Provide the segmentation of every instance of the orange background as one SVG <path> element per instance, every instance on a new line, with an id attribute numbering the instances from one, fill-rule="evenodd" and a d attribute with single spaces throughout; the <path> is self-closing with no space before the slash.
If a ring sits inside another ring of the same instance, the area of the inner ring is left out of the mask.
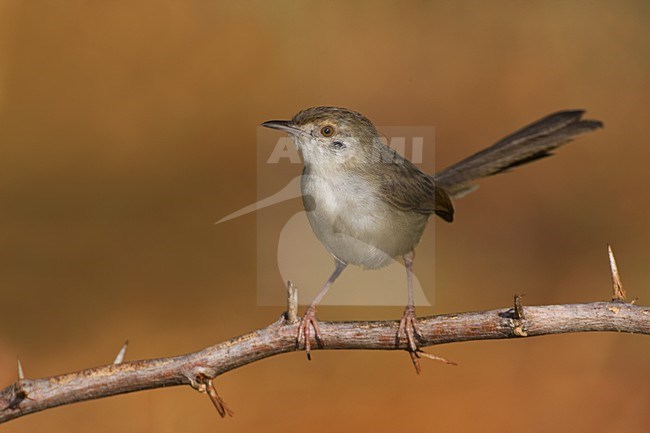
<path id="1" fill-rule="evenodd" d="M 215 226 L 212 222 L 256 200 L 256 127 L 264 120 L 289 117 L 303 107 L 330 104 L 357 109 L 380 125 L 435 125 L 439 169 L 526 123 L 560 108 L 587 108 L 591 117 L 604 120 L 606 128 L 576 141 L 553 158 L 483 182 L 480 191 L 457 203 L 457 221 L 451 225 L 437 224 L 436 306 L 418 310 L 420 315 L 507 307 L 514 292 L 527 294 L 525 304 L 584 302 L 610 298 L 606 243 L 612 242 L 629 295 L 649 305 L 650 184 L 650 27 L 648 2 L 377 2 L 47 1 L 0 1 L 0 387 L 15 381 L 15 359 L 19 354 L 28 377 L 40 377 L 111 362 L 125 338 L 131 340 L 127 360 L 187 353 L 265 325 L 277 319 L 283 308 L 256 306 L 256 274 L 268 275 L 267 284 L 283 291 L 283 283 L 274 269 L 256 269 L 255 214 Z M 236 412 L 235 418 L 220 420 L 207 398 L 186 387 L 148 391 L 54 409 L 10 422 L 3 432 L 126 432 L 291 431 L 330 432 L 375 431 L 513 432 L 644 431 L 650 423 L 650 341 L 646 335 L 579 334 L 504 341 L 474 342 L 436 347 L 429 351 L 459 362 L 458 368 L 427 361 L 422 375 L 416 377 L 405 352 L 317 352 L 309 364 L 302 352 L 267 359 L 217 378 L 217 389 Z M 398 319 L 402 308 L 323 307 L 318 311 L 322 320 Z"/>

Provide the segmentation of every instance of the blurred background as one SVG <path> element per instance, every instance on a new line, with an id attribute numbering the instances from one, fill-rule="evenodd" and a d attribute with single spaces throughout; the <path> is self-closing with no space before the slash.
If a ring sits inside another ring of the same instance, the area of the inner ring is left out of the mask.
<path id="1" fill-rule="evenodd" d="M 215 226 L 214 221 L 256 200 L 256 143 L 259 123 L 315 105 L 338 105 L 361 111 L 379 125 L 433 125 L 436 129 L 436 167 L 440 169 L 531 121 L 558 109 L 587 108 L 589 117 L 604 120 L 606 128 L 578 139 L 552 158 L 485 181 L 478 192 L 458 202 L 455 224 L 436 224 L 435 305 L 417 310 L 420 315 L 508 307 L 514 293 L 526 293 L 526 305 L 606 300 L 612 295 L 605 244 L 612 243 L 629 296 L 649 305 L 650 133 L 650 6 L 647 1 L 508 2 L 385 2 L 47 1 L 0 0 L 0 387 L 14 382 L 18 355 L 30 379 L 112 362 L 124 340 L 131 340 L 126 359 L 153 358 L 191 352 L 276 321 L 283 308 L 256 306 L 257 274 L 278 291 L 285 290 L 276 263 L 257 268 L 256 218 L 280 218 L 272 208 Z M 309 363 L 302 352 L 266 359 L 217 378 L 216 387 L 237 415 L 221 421 L 207 398 L 186 387 L 154 390 L 53 409 L 10 422 L 3 432 L 120 432 L 297 431 L 326 432 L 371 431 L 519 432 L 644 431 L 650 423 L 650 341 L 646 335 L 577 334 L 504 341 L 473 342 L 434 347 L 429 351 L 458 362 L 458 368 L 425 361 L 423 374 L 416 376 L 405 352 L 317 352 Z M 319 311 L 321 320 L 398 319 L 402 307 L 323 307 Z M 428 267 L 428 255 L 418 255 L 416 267 Z M 353 290 L 344 280 L 331 290 Z"/>

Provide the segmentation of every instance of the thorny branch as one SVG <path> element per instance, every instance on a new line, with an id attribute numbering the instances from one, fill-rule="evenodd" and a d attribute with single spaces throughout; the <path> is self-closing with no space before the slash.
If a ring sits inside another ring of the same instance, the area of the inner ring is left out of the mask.
<path id="1" fill-rule="evenodd" d="M 166 386 L 189 385 L 208 396 L 221 416 L 232 415 L 232 411 L 217 393 L 213 383 L 214 378 L 226 372 L 274 355 L 300 350 L 296 346 L 297 324 L 297 295 L 294 287 L 289 283 L 287 313 L 266 327 L 193 353 L 167 358 L 123 362 L 126 342 L 113 364 L 40 379 L 27 379 L 23 372 L 22 363 L 18 362 L 18 381 L 0 391 L 0 423 L 49 408 L 119 394 Z M 517 294 L 513 308 L 442 315 L 420 318 L 418 342 L 420 347 L 458 342 L 491 339 L 520 338 L 553 334 L 598 331 L 625 332 L 650 335 L 650 307 L 623 302 L 625 295 L 610 247 L 610 266 L 613 278 L 613 300 L 609 302 L 524 307 Z M 404 337 L 397 343 L 395 337 L 399 323 L 395 321 L 375 321 L 371 322 L 320 322 L 320 329 L 325 349 L 410 350 Z M 416 355 L 441 360 L 434 356 L 418 351 Z M 318 347 L 315 340 L 312 347 Z"/>

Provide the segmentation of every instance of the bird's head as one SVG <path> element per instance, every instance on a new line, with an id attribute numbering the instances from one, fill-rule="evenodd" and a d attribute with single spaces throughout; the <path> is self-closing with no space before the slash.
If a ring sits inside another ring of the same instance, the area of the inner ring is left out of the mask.
<path id="1" fill-rule="evenodd" d="M 363 115 L 351 110 L 335 107 L 313 107 L 304 110 L 295 115 L 291 120 L 275 120 L 264 122 L 262 126 L 285 131 L 292 136 L 297 147 L 302 153 L 305 164 L 327 170 L 335 170 L 344 166 L 356 165 L 370 160 L 379 140 L 379 135 L 373 124 Z"/>

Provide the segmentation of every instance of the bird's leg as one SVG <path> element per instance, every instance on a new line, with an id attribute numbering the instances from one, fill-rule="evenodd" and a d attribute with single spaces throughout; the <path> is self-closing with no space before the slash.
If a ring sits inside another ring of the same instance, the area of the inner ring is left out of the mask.
<path id="1" fill-rule="evenodd" d="M 403 332 L 406 336 L 410 351 L 413 354 L 417 353 L 418 349 L 415 336 L 417 334 L 421 335 L 415 312 L 413 289 L 413 263 L 414 253 L 411 251 L 403 256 L 407 274 L 408 302 L 399 325 L 397 337 L 397 341 L 399 341 L 400 336 Z"/>
<path id="2" fill-rule="evenodd" d="M 421 372 L 420 362 L 419 361 L 420 357 L 424 357 L 435 360 L 441 361 L 447 364 L 454 365 L 457 364 L 440 357 L 426 353 L 417 347 L 416 340 L 416 335 L 422 336 L 415 312 L 413 292 L 413 263 L 414 253 L 411 252 L 403 256 L 407 273 L 408 298 L 408 302 L 401 320 L 399 326 L 398 332 L 396 336 L 396 342 L 399 343 L 400 337 L 403 332 L 406 336 L 408 344 L 407 349 L 417 373 Z"/>
<path id="3" fill-rule="evenodd" d="M 296 343 L 298 348 L 300 345 L 301 339 L 304 338 L 304 345 L 308 359 L 311 359 L 310 351 L 311 347 L 310 342 L 310 327 L 313 327 L 314 331 L 314 336 L 317 344 L 322 345 L 322 343 L 318 323 L 316 316 L 316 307 L 327 292 L 332 284 L 344 270 L 347 265 L 335 258 L 335 269 L 305 312 L 298 326 L 298 333 Z"/>

